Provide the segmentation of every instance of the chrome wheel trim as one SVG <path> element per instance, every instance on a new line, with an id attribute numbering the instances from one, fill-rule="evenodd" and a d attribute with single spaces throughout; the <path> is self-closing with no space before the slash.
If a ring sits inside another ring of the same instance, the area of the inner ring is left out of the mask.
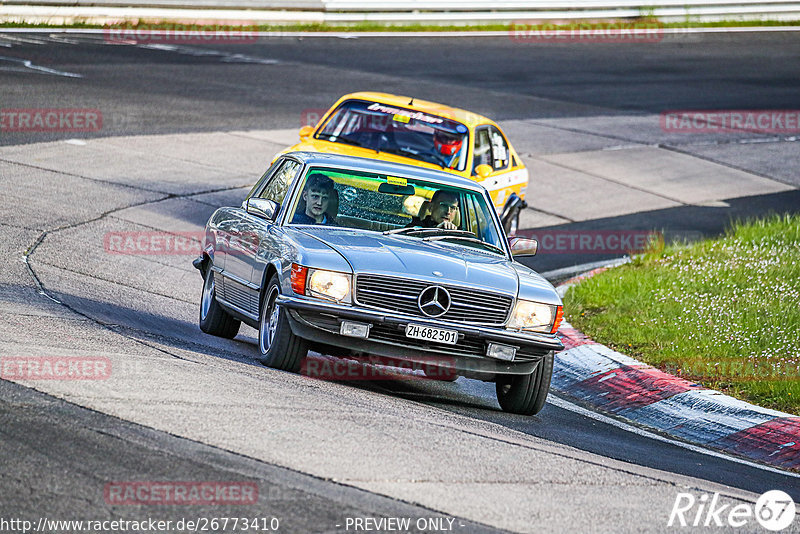
<path id="1" fill-rule="evenodd" d="M 259 331 L 259 347 L 262 354 L 266 354 L 272 346 L 275 336 L 279 319 L 279 308 L 276 303 L 278 294 L 278 287 L 273 287 L 266 299 L 262 312 Z"/>
<path id="2" fill-rule="evenodd" d="M 204 320 L 207 316 L 214 298 L 215 284 L 213 270 L 208 275 L 203 290 L 201 304 L 201 319 Z"/>

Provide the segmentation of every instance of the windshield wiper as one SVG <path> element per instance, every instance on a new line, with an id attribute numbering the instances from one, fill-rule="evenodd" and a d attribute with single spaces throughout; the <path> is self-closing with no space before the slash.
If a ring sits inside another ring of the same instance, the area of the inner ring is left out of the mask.
<path id="1" fill-rule="evenodd" d="M 444 160 L 435 153 L 425 152 L 418 151 L 407 147 L 394 147 L 390 148 L 383 148 L 382 151 L 392 153 L 403 155 L 422 161 L 438 165 L 445 170 L 448 168 L 445 164 Z"/>
<path id="2" fill-rule="evenodd" d="M 345 144 L 350 144 L 356 146 L 363 147 L 364 145 L 360 141 L 344 136 L 336 136 L 332 134 L 319 134 L 322 135 L 326 135 L 328 140 L 334 142 L 341 142 Z"/>
<path id="3" fill-rule="evenodd" d="M 455 240 L 466 241 L 479 244 L 488 248 L 499 252 L 505 256 L 505 251 L 499 247 L 490 243 L 481 240 L 477 238 L 471 236 L 453 235 L 442 235 L 440 236 L 431 236 L 422 239 L 426 241 Z M 473 235 L 475 235 L 470 232 L 467 232 Z"/>
<path id="4" fill-rule="evenodd" d="M 432 230 L 439 230 L 437 229 L 425 228 L 417 226 L 413 227 L 406 227 L 389 230 L 383 232 L 383 235 L 390 235 L 399 234 L 397 235 L 405 234 L 422 233 L 429 232 Z"/>
<path id="5" fill-rule="evenodd" d="M 434 234 L 440 237 L 452 236 L 453 237 L 462 236 L 466 237 L 475 235 L 473 233 L 465 230 L 450 230 L 442 228 L 431 228 L 416 226 L 413 227 L 401 228 L 389 230 L 383 232 L 384 235 L 401 234 L 409 235 L 418 234 Z"/>

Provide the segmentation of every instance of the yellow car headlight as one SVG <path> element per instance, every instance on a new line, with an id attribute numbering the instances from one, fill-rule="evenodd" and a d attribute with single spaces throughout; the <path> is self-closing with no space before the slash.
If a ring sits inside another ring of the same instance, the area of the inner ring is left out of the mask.
<path id="1" fill-rule="evenodd" d="M 550 333 L 553 328 L 557 313 L 558 306 L 523 300 L 519 300 L 514 309 L 507 328 L 515 330 L 524 330 Z"/>
<path id="2" fill-rule="evenodd" d="M 339 302 L 351 303 L 351 275 L 349 274 L 325 270 L 308 268 L 307 294 L 309 295 Z"/>

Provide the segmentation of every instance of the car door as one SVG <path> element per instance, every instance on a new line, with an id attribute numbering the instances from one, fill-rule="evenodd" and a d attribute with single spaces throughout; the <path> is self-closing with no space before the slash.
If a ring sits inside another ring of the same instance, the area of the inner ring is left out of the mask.
<path id="1" fill-rule="evenodd" d="M 261 230 L 268 224 L 265 220 L 250 214 L 245 209 L 239 208 L 227 218 L 224 238 L 226 251 L 222 281 L 219 294 L 227 303 L 252 316 L 257 317 L 260 285 L 251 282 L 254 260 L 259 248 L 259 241 L 262 235 Z M 269 189 L 269 185 L 281 182 L 287 170 L 300 165 L 296 162 L 286 158 L 282 158 L 275 162 L 254 187 L 248 197 L 257 196 Z"/>
<path id="2" fill-rule="evenodd" d="M 473 176 L 477 176 L 476 169 L 478 165 L 485 164 L 490 166 L 493 171 L 480 183 L 489 190 L 496 209 L 501 211 L 508 197 L 513 193 L 524 195 L 524 190 L 527 184 L 528 176 L 527 171 L 521 163 L 512 154 L 508 142 L 502 132 L 495 125 L 485 125 L 476 128 L 473 150 Z"/>
<path id="3" fill-rule="evenodd" d="M 250 287 L 254 290 L 253 307 L 257 314 L 259 304 L 258 300 L 266 268 L 273 259 L 281 254 L 279 241 L 274 232 L 278 219 L 271 221 L 249 214 L 245 214 L 243 228 L 246 227 L 250 235 L 250 249 L 247 258 L 250 263 Z M 289 193 L 302 167 L 300 163 L 287 157 L 280 164 L 276 171 L 262 187 L 253 192 L 253 197 L 271 200 L 277 203 L 283 209 Z"/>

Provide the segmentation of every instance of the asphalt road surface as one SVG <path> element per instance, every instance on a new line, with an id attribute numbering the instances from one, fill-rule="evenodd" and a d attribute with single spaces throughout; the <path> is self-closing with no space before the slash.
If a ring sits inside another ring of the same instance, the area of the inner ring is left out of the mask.
<path id="1" fill-rule="evenodd" d="M 499 412 L 492 385 L 460 379 L 453 384 L 416 380 L 321 382 L 262 368 L 255 360 L 254 331 L 245 328 L 233 342 L 202 335 L 195 325 L 201 280 L 186 257 L 122 257 L 103 249 L 104 234 L 130 230 L 197 231 L 217 206 L 238 202 L 284 138 L 268 132 L 299 127 L 303 119 L 348 91 L 373 89 L 452 103 L 498 118 L 530 166 L 580 169 L 597 150 L 668 161 L 716 171 L 733 185 L 701 205 L 648 189 L 662 208 L 619 210 L 611 198 L 599 198 L 594 212 L 533 198 L 528 228 L 654 228 L 708 236 L 722 231 L 732 216 L 797 210 L 797 140 L 789 135 L 674 137 L 650 127 L 652 117 L 668 109 L 788 109 L 800 103 L 800 39 L 794 34 L 683 36 L 648 45 L 529 45 L 505 39 L 271 39 L 249 45 L 192 46 L 110 45 L 99 36 L 0 35 L 0 105 L 3 109 L 90 108 L 102 111 L 103 129 L 90 134 L 3 131 L 0 138 L 1 247 L 8 264 L 0 276 L 0 355 L 104 355 L 116 371 L 107 381 L 25 383 L 39 392 L 0 380 L 0 518 L 92 519 L 242 515 L 280 518 L 283 532 L 347 532 L 347 517 L 451 518 L 462 532 L 503 531 L 621 532 L 664 531 L 677 493 L 719 494 L 729 503 L 753 502 L 758 493 L 779 488 L 800 500 L 798 478 L 655 441 L 581 414 L 568 402 L 548 405 L 538 417 L 524 418 Z M 245 507 L 115 505 L 104 498 L 103 488 L 113 481 L 250 481 L 259 485 L 259 503 Z M 579 258 L 566 254 L 546 258 L 536 265 L 541 271 L 578 263 Z M 691 195 L 700 190 L 705 176 L 700 172 L 684 185 Z M 627 183 L 626 195 L 645 194 L 641 185 Z M 546 197 L 548 186 L 539 182 L 533 192 Z"/>

